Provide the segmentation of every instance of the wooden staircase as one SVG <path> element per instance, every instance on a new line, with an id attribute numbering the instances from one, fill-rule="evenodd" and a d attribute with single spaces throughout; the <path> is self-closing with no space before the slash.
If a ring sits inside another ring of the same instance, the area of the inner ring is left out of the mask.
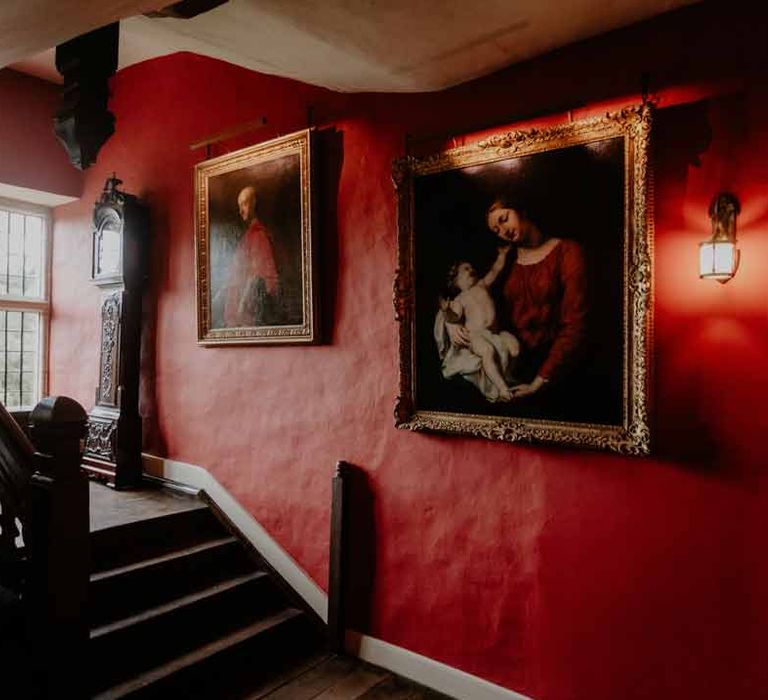
<path id="1" fill-rule="evenodd" d="M 260 696 L 257 691 L 285 681 L 285 673 L 294 668 L 295 672 L 323 657 L 323 626 L 320 620 L 298 600 L 260 558 L 227 529 L 206 504 L 200 501 L 187 509 L 92 531 L 89 606 L 90 637 L 88 654 L 89 696 L 103 700 L 115 698 L 215 698 L 219 700 Z"/>

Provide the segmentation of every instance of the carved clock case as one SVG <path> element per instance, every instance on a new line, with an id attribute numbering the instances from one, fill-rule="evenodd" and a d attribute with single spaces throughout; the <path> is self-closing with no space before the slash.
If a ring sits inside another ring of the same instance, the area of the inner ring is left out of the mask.
<path id="1" fill-rule="evenodd" d="M 142 431 L 139 410 L 139 392 L 142 298 L 147 278 L 149 225 L 147 208 L 134 196 L 118 190 L 121 181 L 113 175 L 106 183 L 100 199 L 96 204 L 93 217 L 92 248 L 92 282 L 102 289 L 100 305 L 101 324 L 99 374 L 95 405 L 89 416 L 88 432 L 83 464 L 92 475 L 105 480 L 117 488 L 130 488 L 138 485 L 142 475 L 141 456 Z"/>

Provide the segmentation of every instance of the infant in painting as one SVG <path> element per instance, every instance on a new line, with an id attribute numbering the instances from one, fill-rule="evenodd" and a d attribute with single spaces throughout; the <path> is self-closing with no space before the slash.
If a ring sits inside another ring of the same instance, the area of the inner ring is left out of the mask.
<path id="1" fill-rule="evenodd" d="M 510 388 L 505 377 L 511 368 L 509 361 L 519 356 L 520 346 L 518 341 L 511 333 L 504 331 L 495 334 L 496 322 L 496 308 L 489 289 L 503 269 L 510 246 L 500 247 L 496 260 L 484 277 L 478 279 L 476 271 L 472 264 L 466 261 L 460 261 L 453 265 L 449 273 L 449 284 L 459 292 L 452 300 L 441 299 L 441 309 L 446 313 L 446 322 L 460 324 L 466 328 L 469 340 L 468 347 L 481 361 L 484 373 L 498 391 L 498 397 L 491 400 L 509 401 L 511 399 Z"/>

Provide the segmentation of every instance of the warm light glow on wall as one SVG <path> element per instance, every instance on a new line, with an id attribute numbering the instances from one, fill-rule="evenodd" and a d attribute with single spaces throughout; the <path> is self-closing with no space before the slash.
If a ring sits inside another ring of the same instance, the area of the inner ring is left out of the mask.
<path id="1" fill-rule="evenodd" d="M 709 213 L 712 223 L 712 235 L 709 240 L 699 244 L 699 274 L 702 279 L 714 279 L 722 283 L 728 282 L 734 275 L 738 267 L 740 254 L 736 246 L 736 218 L 740 211 L 740 205 L 738 201 L 733 195 L 726 193 L 721 193 L 714 198 L 710 206 Z"/>

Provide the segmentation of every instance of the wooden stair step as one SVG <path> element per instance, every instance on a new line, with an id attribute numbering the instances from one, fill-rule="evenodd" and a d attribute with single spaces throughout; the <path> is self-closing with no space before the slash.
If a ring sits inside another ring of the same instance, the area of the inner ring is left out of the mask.
<path id="1" fill-rule="evenodd" d="M 230 579 L 191 594 L 178 597 L 165 603 L 91 629 L 89 652 L 93 669 L 89 677 L 90 685 L 93 690 L 109 686 L 151 667 L 229 633 L 250 622 L 254 622 L 287 606 L 266 573 L 259 571 Z"/>
<path id="2" fill-rule="evenodd" d="M 325 661 L 323 624 L 213 508 L 201 505 L 128 522 L 113 519 L 107 527 L 91 533 L 93 557 L 89 588 L 89 697 L 140 700 L 196 699 L 203 700 L 241 700 L 255 693 L 265 697 Z"/>
<path id="3" fill-rule="evenodd" d="M 267 574 L 261 570 L 248 574 L 232 578 L 205 589 L 174 599 L 167 603 L 148 609 L 136 614 L 92 629 L 90 633 L 90 640 L 97 640 L 105 636 L 155 619 L 167 614 L 195 604 L 241 586 L 246 583 L 266 578 Z"/>
<path id="4" fill-rule="evenodd" d="M 89 597 L 89 620 L 92 627 L 101 625 L 116 619 L 132 615 L 144 609 L 160 605 L 172 598 L 188 594 L 211 586 L 225 579 L 246 574 L 255 570 L 257 566 L 236 537 L 228 536 L 174 550 L 163 554 L 92 574 L 90 578 Z"/>
<path id="5" fill-rule="evenodd" d="M 90 583 L 97 583 L 108 579 L 146 569 L 206 551 L 218 548 L 239 541 L 234 536 L 228 536 L 175 550 L 150 558 L 94 573 L 90 575 Z"/>
<path id="6" fill-rule="evenodd" d="M 151 691 L 152 687 L 169 680 L 176 675 L 190 670 L 207 661 L 272 630 L 304 616 L 303 612 L 294 608 L 286 608 L 263 619 L 252 623 L 224 636 L 220 637 L 133 677 L 124 682 L 101 691 L 92 696 L 93 700 L 116 700 L 120 698 L 127 698 L 141 691 Z M 164 693 L 162 689 L 158 688 L 157 693 Z"/>
<path id="7" fill-rule="evenodd" d="M 171 551 L 219 538 L 230 534 L 205 505 L 201 504 L 199 508 L 167 514 L 96 531 L 91 533 L 92 573 L 129 565 L 141 560 L 158 556 Z"/>

